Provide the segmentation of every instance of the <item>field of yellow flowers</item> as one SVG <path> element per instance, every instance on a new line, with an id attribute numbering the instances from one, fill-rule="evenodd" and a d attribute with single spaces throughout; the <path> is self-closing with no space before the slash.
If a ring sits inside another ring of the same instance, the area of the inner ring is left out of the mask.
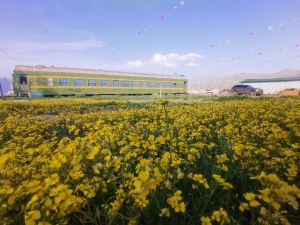
<path id="1" fill-rule="evenodd" d="M 0 101 L 0 224 L 48 225 L 53 224 L 198 224 L 300 224 L 300 212 L 298 207 L 300 196 L 300 98 L 263 98 L 259 99 L 233 100 L 198 104 L 170 104 L 163 100 L 143 105 L 115 104 L 97 100 L 66 100 Z"/>

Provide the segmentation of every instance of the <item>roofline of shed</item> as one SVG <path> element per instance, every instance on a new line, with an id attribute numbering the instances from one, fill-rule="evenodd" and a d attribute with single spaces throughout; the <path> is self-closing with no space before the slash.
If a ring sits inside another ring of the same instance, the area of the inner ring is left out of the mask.
<path id="1" fill-rule="evenodd" d="M 298 77 L 291 77 L 281 78 L 277 78 L 261 79 L 247 79 L 240 82 L 242 83 L 257 83 L 274 82 L 287 82 L 296 81 L 300 81 L 300 76 Z"/>

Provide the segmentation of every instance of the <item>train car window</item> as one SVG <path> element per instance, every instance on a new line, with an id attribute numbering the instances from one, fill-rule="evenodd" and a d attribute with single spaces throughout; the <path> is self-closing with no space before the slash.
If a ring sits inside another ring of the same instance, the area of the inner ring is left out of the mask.
<path id="1" fill-rule="evenodd" d="M 77 86 L 82 86 L 83 82 L 83 80 L 81 79 L 75 79 L 74 81 L 74 85 Z"/>
<path id="2" fill-rule="evenodd" d="M 47 80 L 48 86 L 53 86 L 53 78 L 48 78 Z"/>
<path id="3" fill-rule="evenodd" d="M 20 76 L 19 80 L 20 78 L 20 84 L 25 85 L 27 85 L 27 77 L 25 76 Z"/>
<path id="4" fill-rule="evenodd" d="M 143 82 L 143 87 L 148 87 L 148 85 L 149 87 L 148 82 Z"/>
<path id="5" fill-rule="evenodd" d="M 88 80 L 88 86 L 96 86 L 96 80 Z"/>
<path id="6" fill-rule="evenodd" d="M 120 82 L 119 80 L 113 80 L 112 85 L 115 86 L 119 86 Z"/>
<path id="7" fill-rule="evenodd" d="M 177 87 L 177 83 L 173 83 L 173 87 L 176 88 Z"/>
<path id="8" fill-rule="evenodd" d="M 140 86 L 140 82 L 138 81 L 134 81 L 133 85 L 135 86 L 133 87 L 139 87 Z"/>
<path id="9" fill-rule="evenodd" d="M 166 85 L 167 88 L 170 88 L 171 87 L 171 83 L 167 82 Z"/>
<path id="10" fill-rule="evenodd" d="M 161 88 L 164 86 L 162 82 L 160 82 L 159 85 Z"/>
<path id="11" fill-rule="evenodd" d="M 157 83 L 156 82 L 152 82 L 152 87 L 156 87 L 157 85 Z"/>
<path id="12" fill-rule="evenodd" d="M 100 86 L 109 86 L 109 81 L 107 80 L 101 80 L 100 82 Z"/>
<path id="13" fill-rule="evenodd" d="M 62 86 L 67 86 L 68 84 L 68 79 L 66 78 L 60 78 L 59 81 L 59 85 Z"/>
<path id="14" fill-rule="evenodd" d="M 126 81 L 125 80 L 123 84 L 125 87 L 129 87 L 130 86 L 130 82 L 127 80 Z"/>

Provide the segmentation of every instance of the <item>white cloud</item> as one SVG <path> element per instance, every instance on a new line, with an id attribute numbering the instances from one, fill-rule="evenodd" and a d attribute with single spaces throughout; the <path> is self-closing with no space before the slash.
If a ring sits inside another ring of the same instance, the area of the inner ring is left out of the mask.
<path id="1" fill-rule="evenodd" d="M 174 53 L 164 54 L 156 53 L 151 59 L 151 63 L 161 65 L 166 67 L 170 67 L 174 68 L 182 66 L 184 67 L 185 66 L 189 67 L 192 66 L 196 66 L 197 62 L 202 59 L 203 59 L 203 56 L 199 54 L 195 53 L 182 54 Z"/>
<path id="2" fill-rule="evenodd" d="M 145 65 L 144 64 L 141 60 L 136 60 L 134 61 L 130 61 L 126 63 L 126 66 L 133 68 L 139 68 Z"/>
<path id="3" fill-rule="evenodd" d="M 156 53 L 147 61 L 136 60 L 127 62 L 125 67 L 138 68 L 145 66 L 153 65 L 157 65 L 169 68 L 188 67 L 194 67 L 199 66 L 198 62 L 204 58 L 202 55 L 195 53 L 182 54 L 176 53 L 170 53 L 166 54 Z"/>
<path id="4" fill-rule="evenodd" d="M 189 67 L 196 67 L 200 65 L 197 63 L 189 62 L 191 63 L 187 63 L 186 66 Z"/>

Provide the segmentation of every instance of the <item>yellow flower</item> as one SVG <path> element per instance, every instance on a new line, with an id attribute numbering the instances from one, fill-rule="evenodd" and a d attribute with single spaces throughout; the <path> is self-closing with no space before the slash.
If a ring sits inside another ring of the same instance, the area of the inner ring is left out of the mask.
<path id="1" fill-rule="evenodd" d="M 58 159 L 56 159 L 52 160 L 52 162 L 50 163 L 50 167 L 55 168 L 60 168 L 62 164 L 61 163 Z"/>
<path id="2" fill-rule="evenodd" d="M 229 220 L 227 212 L 222 208 L 220 208 L 220 209 L 213 212 L 211 218 L 212 221 L 217 221 L 219 223 L 223 224 Z"/>
<path id="3" fill-rule="evenodd" d="M 266 208 L 265 207 L 261 207 L 260 210 L 260 214 L 263 216 L 267 216 L 267 212 L 268 212 Z"/>
<path id="4" fill-rule="evenodd" d="M 42 221 L 37 224 L 39 225 L 51 225 L 51 224 L 45 221 Z"/>
<path id="5" fill-rule="evenodd" d="M 189 178 L 199 183 L 200 184 L 202 184 L 207 190 L 209 187 L 209 186 L 206 179 L 204 178 L 202 174 L 198 173 L 200 174 L 194 174 L 190 173 L 188 176 Z M 194 185 L 193 187 L 195 187 Z"/>
<path id="6" fill-rule="evenodd" d="M 118 103 L 110 105 L 107 100 L 84 98 L 40 99 L 39 100 L 0 100 L 0 207 L 1 220 L 11 224 L 19 224 L 19 217 L 15 214 L 24 215 L 24 223 L 31 225 L 68 224 L 72 222 L 79 211 L 82 220 L 100 217 L 105 221 L 112 224 L 124 221 L 130 223 L 141 223 L 143 215 L 149 211 L 156 212 L 165 221 L 153 221 L 153 223 L 172 222 L 172 214 L 181 213 L 175 222 L 195 221 L 196 212 L 211 212 L 211 214 L 196 217 L 204 224 L 240 224 L 240 211 L 251 211 L 253 223 L 265 225 L 274 224 L 290 224 L 289 217 L 299 211 L 300 190 L 297 185 L 300 143 L 299 114 L 300 102 L 298 98 L 285 98 L 233 100 L 228 101 L 204 103 L 162 105 L 149 103 L 144 107 L 132 107 L 131 103 Z M 236 199 L 240 198 L 240 190 L 248 190 L 242 197 L 244 202 L 237 203 Z M 186 101 L 200 100 L 198 97 L 188 96 Z M 230 217 L 222 207 L 230 209 Z M 255 174 L 248 182 L 248 174 Z M 211 203 L 199 206 L 203 201 Z M 96 202 L 96 209 L 90 208 Z"/>
<path id="7" fill-rule="evenodd" d="M 249 200 L 249 205 L 252 207 L 256 207 L 260 205 L 260 203 L 259 202 L 255 200 L 251 200 L 250 202 Z"/>
<path id="8" fill-rule="evenodd" d="M 135 180 L 134 183 L 135 190 L 136 192 L 140 192 L 142 189 L 142 182 L 139 180 Z"/>
<path id="9" fill-rule="evenodd" d="M 36 195 L 35 194 L 27 204 L 27 207 L 29 207 L 39 199 L 40 198 Z"/>
<path id="10" fill-rule="evenodd" d="M 241 203 L 239 207 L 239 210 L 243 212 L 244 212 L 245 209 L 249 209 L 248 208 L 249 205 L 246 203 Z"/>
<path id="11" fill-rule="evenodd" d="M 173 196 L 168 198 L 167 201 L 167 202 L 174 210 L 174 211 L 179 213 L 180 212 L 184 213 L 186 208 L 185 203 L 182 201 L 183 199 L 181 195 L 182 192 L 179 189 L 178 192 L 177 190 Z"/>
<path id="12" fill-rule="evenodd" d="M 40 211 L 36 210 L 35 210 L 28 212 L 25 216 L 25 221 L 26 225 L 35 225 L 37 220 L 39 220 L 41 217 Z"/>
<path id="13" fill-rule="evenodd" d="M 200 220 L 201 224 L 202 225 L 212 225 L 211 220 L 209 217 L 206 217 L 202 216 Z"/>
<path id="14" fill-rule="evenodd" d="M 139 179 L 144 182 L 145 182 L 149 179 L 150 173 L 147 171 L 141 171 L 139 174 Z"/>
<path id="15" fill-rule="evenodd" d="M 256 196 L 255 194 L 251 193 L 248 193 L 244 194 L 245 199 L 249 201 L 254 200 Z"/>
<path id="16" fill-rule="evenodd" d="M 233 185 L 228 182 L 225 181 L 220 175 L 214 174 L 212 175 L 213 177 L 219 185 L 223 186 L 224 191 L 225 190 L 232 189 L 233 187 Z"/>
<path id="17" fill-rule="evenodd" d="M 128 225 L 134 225 L 138 224 L 137 220 L 135 219 L 131 219 L 128 221 Z"/>
<path id="18" fill-rule="evenodd" d="M 167 208 L 163 208 L 162 210 L 161 208 L 161 213 L 158 215 L 161 217 L 165 217 L 163 216 L 167 217 L 170 217 L 170 210 Z"/>
<path id="19" fill-rule="evenodd" d="M 92 160 L 94 159 L 96 154 L 98 154 L 98 153 L 100 150 L 98 146 L 95 146 L 88 155 L 87 159 Z"/>

